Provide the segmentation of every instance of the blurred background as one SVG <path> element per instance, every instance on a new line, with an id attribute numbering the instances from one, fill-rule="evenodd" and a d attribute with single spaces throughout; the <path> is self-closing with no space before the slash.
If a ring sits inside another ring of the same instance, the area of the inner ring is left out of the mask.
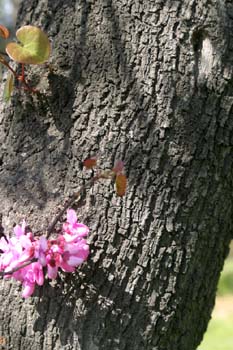
<path id="1" fill-rule="evenodd" d="M 225 263 L 225 265 L 220 278 L 216 300 L 216 304 L 213 312 L 212 317 L 202 343 L 198 348 L 198 350 L 233 350 L 233 245 L 232 243 L 229 256 Z M 17 12 L 20 0 L 0 0 L 0 23 L 6 26 L 10 31 L 12 37 L 14 37 Z M 0 51 L 4 51 L 6 41 L 0 38 Z"/>
<path id="2" fill-rule="evenodd" d="M 10 28 L 14 28 L 15 23 L 16 19 L 18 5 L 20 0 L 0 0 L 0 19 L 1 23 L 9 27 Z"/>
<path id="3" fill-rule="evenodd" d="M 202 344 L 198 348 L 198 350 L 233 350 L 233 243 L 232 241 L 229 255 L 226 261 L 218 284 L 218 288 L 216 300 L 215 307 L 212 314 L 212 318 L 209 323 L 207 331 L 205 335 Z"/>
<path id="4" fill-rule="evenodd" d="M 6 26 L 10 31 L 11 35 L 11 37 L 14 37 L 15 31 L 15 25 L 17 13 L 18 5 L 19 7 L 20 0 L 0 0 L 0 24 L 2 24 Z M 7 41 L 2 38 L 0 38 L 0 51 L 4 51 L 5 46 Z"/>

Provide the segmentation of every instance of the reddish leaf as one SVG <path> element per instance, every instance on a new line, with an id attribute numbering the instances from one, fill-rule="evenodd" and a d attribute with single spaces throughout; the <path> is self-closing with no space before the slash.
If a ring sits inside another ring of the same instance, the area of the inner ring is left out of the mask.
<path id="1" fill-rule="evenodd" d="M 125 194 L 127 185 L 127 179 L 125 175 L 123 174 L 118 174 L 116 177 L 116 182 L 115 180 L 116 186 L 116 191 L 118 196 L 123 196 Z"/>
<path id="2" fill-rule="evenodd" d="M 119 160 L 117 160 L 115 164 L 113 169 L 111 170 L 114 172 L 117 174 L 117 173 L 121 173 L 124 167 L 124 165 L 123 161 Z"/>
<path id="3" fill-rule="evenodd" d="M 0 36 L 4 38 L 5 39 L 7 39 L 8 38 L 10 34 L 9 31 L 5 26 L 1 25 L 0 26 Z"/>
<path id="4" fill-rule="evenodd" d="M 96 158 L 89 158 L 85 160 L 84 159 L 83 166 L 86 167 L 87 169 L 91 169 L 96 166 L 97 161 Z"/>

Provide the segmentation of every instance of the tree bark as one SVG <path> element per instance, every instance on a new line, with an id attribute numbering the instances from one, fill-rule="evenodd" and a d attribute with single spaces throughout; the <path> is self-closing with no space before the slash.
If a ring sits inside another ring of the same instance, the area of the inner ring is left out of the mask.
<path id="1" fill-rule="evenodd" d="M 18 27 L 27 24 L 38 25 L 47 33 L 52 43 L 52 71 L 48 72 L 42 67 L 29 67 L 28 74 L 43 95 L 38 96 L 16 91 L 9 105 L 1 104 L 0 155 L 0 195 L 4 225 L 11 233 L 13 225 L 25 217 L 34 231 L 45 227 L 69 194 L 78 189 L 88 175 L 82 171 L 82 160 L 95 154 L 106 169 L 112 167 L 116 159 L 124 159 L 129 183 L 127 194 L 122 200 L 114 194 L 110 184 L 96 184 L 78 213 L 79 219 L 91 227 L 90 239 L 91 253 L 89 260 L 73 274 L 60 275 L 60 280 L 36 290 L 35 296 L 25 300 L 20 297 L 21 287 L 10 280 L 0 281 L 0 334 L 5 337 L 7 349 L 58 350 L 194 350 L 199 344 L 206 329 L 214 303 L 217 283 L 232 235 L 232 160 L 233 126 L 232 110 L 233 100 L 232 70 L 233 62 L 233 6 L 231 1 L 203 0 L 152 1 L 128 0 L 75 1 L 25 0 L 21 4 L 18 16 Z"/>

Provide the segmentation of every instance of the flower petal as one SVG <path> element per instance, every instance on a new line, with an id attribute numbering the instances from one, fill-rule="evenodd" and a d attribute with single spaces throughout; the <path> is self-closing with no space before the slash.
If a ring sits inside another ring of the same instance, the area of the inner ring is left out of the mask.
<path id="1" fill-rule="evenodd" d="M 41 238 L 40 236 L 39 245 L 40 249 L 44 252 L 48 249 L 47 239 L 43 236 Z"/>
<path id="2" fill-rule="evenodd" d="M 24 234 L 24 232 L 21 226 L 20 225 L 16 225 L 14 228 L 14 233 L 17 238 L 18 238 Z"/>
<path id="3" fill-rule="evenodd" d="M 68 265 L 73 266 L 77 266 L 84 262 L 84 259 L 80 257 L 74 256 L 70 256 L 70 257 L 67 261 Z"/>
<path id="4" fill-rule="evenodd" d="M 26 298 L 32 295 L 34 291 L 35 287 L 35 286 L 34 282 L 33 284 L 25 282 L 23 284 L 24 288 L 22 293 L 22 297 Z"/>
<path id="5" fill-rule="evenodd" d="M 53 267 L 52 266 L 48 264 L 47 266 L 48 272 L 48 277 L 51 279 L 55 279 L 57 276 L 58 268 L 57 266 Z"/>
<path id="6" fill-rule="evenodd" d="M 67 222 L 71 224 L 75 224 L 77 222 L 77 218 L 76 213 L 73 209 L 68 209 L 67 212 Z"/>

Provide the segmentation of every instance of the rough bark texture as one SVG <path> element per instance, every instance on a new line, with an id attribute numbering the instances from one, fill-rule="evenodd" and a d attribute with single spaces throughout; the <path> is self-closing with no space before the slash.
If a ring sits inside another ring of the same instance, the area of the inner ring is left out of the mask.
<path id="1" fill-rule="evenodd" d="M 232 110 L 233 100 L 232 68 L 233 60 L 233 6 L 231 1 L 207 0 L 99 0 L 95 1 L 23 0 L 19 12 L 18 25 L 27 24 L 39 25 L 48 33 L 53 45 L 52 60 L 54 71 L 46 74 L 43 68 L 31 67 L 29 73 L 46 98 L 32 96 L 17 91 L 9 105 L 1 104 L 1 140 L 0 197 L 5 225 L 10 232 L 14 223 L 25 216 L 35 230 L 46 226 L 68 194 L 77 189 L 87 175 L 81 171 L 81 160 L 96 154 L 106 168 L 111 167 L 116 159 L 125 160 L 129 184 L 127 197 L 118 199 L 107 184 L 97 184 L 78 213 L 79 218 L 91 227 L 91 255 L 89 261 L 72 275 L 60 277 L 60 281 L 37 290 L 35 296 L 25 301 L 20 298 L 20 286 L 12 281 L 0 281 L 1 302 L 0 325 L 1 335 L 6 337 L 6 349 L 35 350 L 67 349 L 88 350 L 194 350 L 201 340 L 209 319 L 214 302 L 216 286 L 232 234 L 232 160 L 233 126 Z"/>

